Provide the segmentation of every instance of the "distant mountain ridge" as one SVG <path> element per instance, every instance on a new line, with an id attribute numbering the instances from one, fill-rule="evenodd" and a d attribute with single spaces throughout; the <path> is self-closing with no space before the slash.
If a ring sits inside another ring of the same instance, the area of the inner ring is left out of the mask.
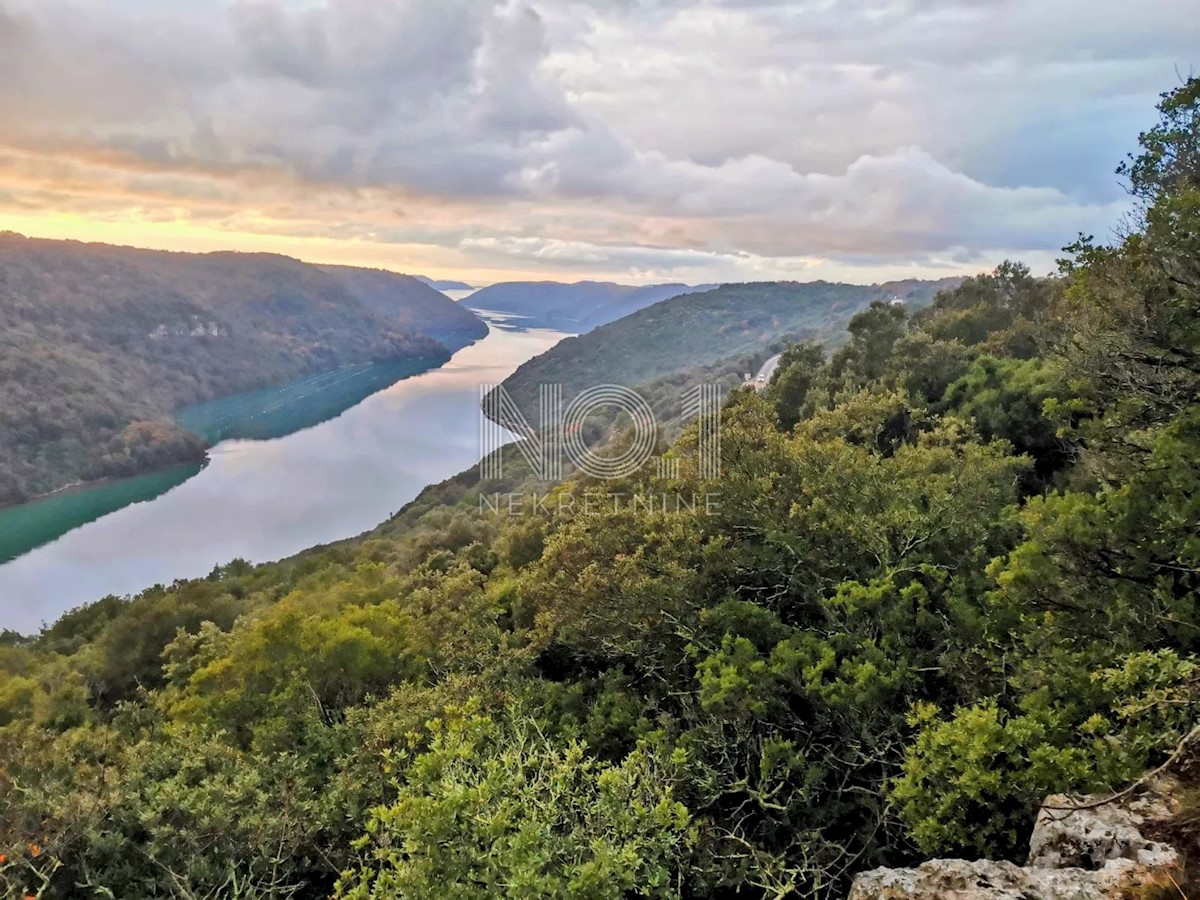
<path id="1" fill-rule="evenodd" d="M 132 474 L 205 456 L 203 441 L 173 424 L 169 416 L 180 407 L 286 382 L 346 365 L 383 361 L 409 361 L 419 366 L 439 365 L 455 350 L 487 334 L 487 326 L 468 310 L 415 279 L 387 272 L 313 265 L 278 255 L 231 253 L 189 254 L 31 238 L 0 232 L 0 397 L 0 505 L 10 504 L 80 481 Z"/>
<path id="2" fill-rule="evenodd" d="M 523 365 L 502 384 L 532 423 L 541 384 L 561 384 L 567 401 L 585 389 L 605 383 L 633 387 L 676 373 L 691 370 L 742 354 L 749 354 L 782 340 L 809 337 L 834 345 L 844 339 L 846 326 L 852 316 L 875 301 L 902 302 L 914 309 L 929 305 L 938 292 L 956 287 L 962 279 L 952 278 L 935 281 L 905 280 L 867 286 L 824 282 L 776 282 L 723 285 L 712 290 L 672 297 L 576 337 L 566 339 Z"/>
<path id="3" fill-rule="evenodd" d="M 337 266 L 322 266 L 323 270 L 339 278 L 347 289 L 369 310 L 415 332 L 434 338 L 452 351 L 488 335 L 488 326 L 470 309 L 452 301 L 422 278 L 382 270 Z"/>
<path id="4" fill-rule="evenodd" d="M 461 302 L 472 309 L 493 311 L 526 318 L 533 324 L 581 334 L 664 300 L 684 294 L 710 290 L 714 285 L 663 284 L 634 286 L 613 283 L 584 281 L 571 284 L 556 282 L 507 282 L 480 289 Z"/>
<path id="5" fill-rule="evenodd" d="M 473 286 L 461 281 L 453 280 L 438 280 L 419 275 L 411 276 L 412 277 L 437 291 L 471 291 L 475 289 Z"/>

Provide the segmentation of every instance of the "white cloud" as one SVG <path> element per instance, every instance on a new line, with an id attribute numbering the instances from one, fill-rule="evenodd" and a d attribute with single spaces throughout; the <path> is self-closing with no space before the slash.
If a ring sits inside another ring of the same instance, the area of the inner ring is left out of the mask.
<path id="1" fill-rule="evenodd" d="M 661 0 L 323 0 L 240 0 L 222 4 L 0 0 L 0 141 L 25 153 L 20 167 L 0 168 L 0 209 L 56 208 L 86 214 L 200 217 L 227 226 L 444 248 L 462 258 L 617 274 L 675 265 L 698 272 L 796 273 L 826 264 L 839 268 L 981 266 L 1013 253 L 1044 257 L 1081 230 L 1103 230 L 1119 216 L 1124 199 L 1110 171 L 1152 115 L 1153 99 L 1200 44 L 1200 21 L 1172 0 L 1127 3 L 1047 0 L 730 0 L 683 4 Z"/>

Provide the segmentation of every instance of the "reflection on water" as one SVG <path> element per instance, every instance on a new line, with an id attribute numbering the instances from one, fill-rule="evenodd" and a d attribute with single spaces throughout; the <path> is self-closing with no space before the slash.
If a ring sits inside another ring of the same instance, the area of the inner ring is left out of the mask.
<path id="1" fill-rule="evenodd" d="M 0 510 L 0 563 L 10 561 L 77 528 L 132 504 L 152 500 L 198 474 L 207 463 L 197 463 L 174 467 L 131 478 L 117 480 L 85 488 L 65 490 L 47 498 L 20 506 Z"/>
<path id="2" fill-rule="evenodd" d="M 426 487 L 472 465 L 478 460 L 479 385 L 500 382 L 522 362 L 552 347 L 564 334 L 540 329 L 524 330 L 496 321 L 488 337 L 456 354 L 444 367 L 398 382 L 327 422 L 277 440 L 227 440 L 210 450 L 210 462 L 203 471 L 153 501 L 127 506 L 0 567 L 0 626 L 30 632 L 70 608 L 110 593 L 132 593 L 151 585 L 204 574 L 237 556 L 257 562 L 286 557 L 308 547 L 361 533 L 387 518 Z"/>
<path id="3" fill-rule="evenodd" d="M 417 359 L 350 366 L 304 378 L 290 383 L 185 408 L 174 416 L 181 426 L 202 436 L 208 446 L 233 438 L 261 440 L 282 437 L 333 419 L 373 394 L 436 364 L 434 360 Z M 151 501 L 199 473 L 208 461 L 60 492 L 27 504 L 0 510 L 0 563 L 10 561 L 77 528 L 134 503 Z"/>
<path id="4" fill-rule="evenodd" d="M 224 440 L 237 438 L 263 440 L 285 436 L 334 418 L 363 400 L 401 380 L 432 367 L 441 360 L 413 359 L 344 367 L 279 386 L 187 407 L 176 414 L 175 419 L 182 427 L 199 435 L 210 445 Z"/>
<path id="5" fill-rule="evenodd" d="M 563 323 L 548 319 L 544 320 L 533 317 L 507 312 L 490 310 L 483 308 L 471 308 L 476 314 L 506 329 L 520 331 L 551 330 L 561 330 L 565 327 Z"/>

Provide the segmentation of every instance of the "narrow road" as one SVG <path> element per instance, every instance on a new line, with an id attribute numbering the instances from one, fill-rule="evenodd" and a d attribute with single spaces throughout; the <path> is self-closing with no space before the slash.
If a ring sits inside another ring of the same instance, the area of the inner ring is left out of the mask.
<path id="1" fill-rule="evenodd" d="M 761 392 L 768 386 L 778 366 L 782 354 L 776 354 L 765 361 L 753 381 L 753 385 L 756 390 Z"/>

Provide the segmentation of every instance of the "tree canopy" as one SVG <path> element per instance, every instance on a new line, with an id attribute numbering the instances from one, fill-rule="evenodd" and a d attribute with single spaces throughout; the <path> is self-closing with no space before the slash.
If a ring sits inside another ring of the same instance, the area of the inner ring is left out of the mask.
<path id="1" fill-rule="evenodd" d="M 191 404 L 288 382 L 305 375 L 378 360 L 445 361 L 449 352 L 487 334 L 486 324 L 421 282 L 394 273 L 337 267 L 321 268 L 283 257 L 260 254 L 179 254 L 69 242 L 34 240 L 0 232 L 0 422 L 0 506 L 19 502 L 79 481 L 126 476 L 205 457 L 203 440 L 172 421 L 172 413 Z"/>
<path id="2" fill-rule="evenodd" d="M 1056 277 L 1036 277 L 1014 262 L 941 293 L 926 310 L 867 304 L 849 321 L 849 338 L 830 356 L 806 343 L 787 350 L 768 389 L 733 391 L 722 414 L 720 477 L 701 465 L 698 425 L 688 426 L 667 451 L 678 462 L 602 485 L 579 477 L 544 487 L 549 504 L 487 516 L 471 505 L 478 493 L 524 485 L 527 472 L 494 486 L 465 475 L 437 487 L 375 533 L 263 567 L 235 561 L 205 577 L 76 610 L 34 637 L 0 637 L 0 885 L 13 896 L 236 897 L 841 897 L 855 871 L 940 854 L 1018 858 L 1045 793 L 1119 788 L 1166 758 L 1200 713 L 1200 413 L 1198 80 L 1163 97 L 1161 120 L 1123 171 L 1143 206 L 1136 227 L 1109 247 L 1080 239 Z M 593 489 L 612 495 L 715 495 L 712 508 L 552 502 Z"/>

